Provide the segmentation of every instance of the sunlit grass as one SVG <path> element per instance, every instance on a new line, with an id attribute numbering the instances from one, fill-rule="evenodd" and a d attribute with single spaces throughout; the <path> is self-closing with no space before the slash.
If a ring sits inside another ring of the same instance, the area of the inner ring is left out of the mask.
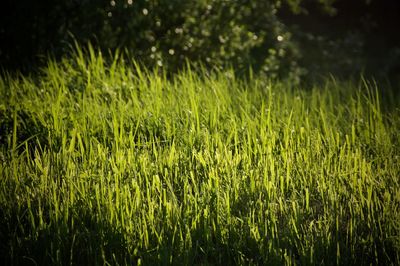
<path id="1" fill-rule="evenodd" d="M 0 81 L 0 210 L 1 260 L 9 264 L 147 264 L 277 264 L 400 264 L 400 180 L 400 121 L 399 106 L 383 104 L 378 88 L 365 81 L 358 84 L 327 81 L 325 87 L 303 90 L 255 76 L 246 81 L 236 79 L 232 71 L 214 72 L 187 70 L 169 79 L 161 70 L 149 71 L 116 56 L 113 62 L 105 64 L 101 55 L 90 49 L 87 55 L 78 50 L 73 58 L 57 63 L 52 62 L 35 77 L 12 77 L 4 75 Z"/>

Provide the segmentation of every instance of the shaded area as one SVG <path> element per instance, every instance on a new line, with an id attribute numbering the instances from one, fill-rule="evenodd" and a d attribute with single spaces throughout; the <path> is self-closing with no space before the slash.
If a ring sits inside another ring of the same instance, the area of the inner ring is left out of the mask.
<path id="1" fill-rule="evenodd" d="M 400 2 L 395 0 L 370 1 L 358 0 L 349 1 L 339 0 L 333 4 L 334 9 L 331 15 L 322 12 L 320 8 L 312 3 L 306 4 L 307 11 L 301 14 L 294 15 L 283 12 L 281 16 L 292 32 L 302 54 L 300 61 L 301 66 L 305 68 L 310 78 L 316 78 L 320 75 L 331 73 L 338 77 L 356 76 L 363 73 L 367 76 L 385 80 L 389 79 L 397 85 L 400 80 L 400 37 L 398 33 L 400 22 Z"/>
<path id="2" fill-rule="evenodd" d="M 32 70 L 45 61 L 48 54 L 58 58 L 70 52 L 70 43 L 74 41 L 70 34 L 80 43 L 91 42 L 106 54 L 117 49 L 128 50 L 131 56 L 148 66 L 167 67 L 171 72 L 185 65 L 185 59 L 202 63 L 209 67 L 225 67 L 231 65 L 239 72 L 246 72 L 250 65 L 254 70 L 272 77 L 290 78 L 294 81 L 305 77 L 314 80 L 332 73 L 337 76 L 347 78 L 362 73 L 381 79 L 389 79 L 395 82 L 399 79 L 400 45 L 396 29 L 400 22 L 400 3 L 395 0 L 313 1 L 252 1 L 244 0 L 228 2 L 224 1 L 162 1 L 126 0 L 96 1 L 88 0 L 80 1 L 72 0 L 55 2 L 47 0 L 36 2 L 24 0 L 18 1 L 6 0 L 2 5 L 4 12 L 0 18 L 0 65 L 6 70 Z"/>

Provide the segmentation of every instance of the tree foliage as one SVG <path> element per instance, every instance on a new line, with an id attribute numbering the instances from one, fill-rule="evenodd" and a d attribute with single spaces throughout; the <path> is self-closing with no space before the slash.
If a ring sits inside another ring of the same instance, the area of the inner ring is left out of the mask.
<path id="1" fill-rule="evenodd" d="M 278 15 L 283 12 L 287 14 L 307 14 L 310 5 L 317 8 L 326 14 L 335 14 L 335 3 L 341 0 L 271 0 L 267 1 L 237 0 L 77 0 L 56 1 L 46 0 L 37 1 L 18 0 L 7 0 L 4 6 L 7 13 L 0 17 L 0 65 L 7 67 L 13 66 L 20 67 L 22 62 L 30 66 L 35 56 L 50 53 L 58 57 L 66 53 L 72 36 L 80 43 L 90 42 L 106 52 L 121 49 L 127 50 L 137 60 L 149 66 L 161 66 L 173 70 L 180 69 L 187 59 L 193 62 L 201 62 L 207 66 L 221 68 L 232 65 L 238 71 L 245 70 L 250 66 L 256 71 L 262 71 L 273 77 L 284 76 L 299 77 L 302 71 L 298 64 L 302 55 L 293 39 L 293 28 L 289 28 Z M 370 0 L 358 0 L 364 2 Z"/>

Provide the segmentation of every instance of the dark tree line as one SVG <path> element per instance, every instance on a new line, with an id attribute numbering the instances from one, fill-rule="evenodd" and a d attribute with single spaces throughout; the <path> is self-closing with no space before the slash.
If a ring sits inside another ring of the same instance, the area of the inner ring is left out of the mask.
<path id="1" fill-rule="evenodd" d="M 400 57 L 397 27 L 399 23 L 400 5 L 397 0 L 282 0 L 261 1 L 241 0 L 71 0 L 62 1 L 44 0 L 37 1 L 19 0 L 7 0 L 2 4 L 4 13 L 0 17 L 0 63 L 3 68 L 11 70 L 32 68 L 45 56 L 49 54 L 57 58 L 68 52 L 69 45 L 74 39 L 83 44 L 89 41 L 97 47 L 106 52 L 118 49 L 126 49 L 138 60 L 149 66 L 159 65 L 172 70 L 180 68 L 186 59 L 196 62 L 200 61 L 206 65 L 222 67 L 232 65 L 238 70 L 245 69 L 250 65 L 257 71 L 261 71 L 273 76 L 290 76 L 295 77 L 321 69 L 334 72 L 347 69 L 360 72 L 365 67 L 383 64 L 387 73 L 395 72 Z"/>

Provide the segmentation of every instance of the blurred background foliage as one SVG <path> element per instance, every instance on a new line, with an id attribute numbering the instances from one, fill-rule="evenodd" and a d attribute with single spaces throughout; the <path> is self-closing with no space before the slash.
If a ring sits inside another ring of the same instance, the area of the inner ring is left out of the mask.
<path id="1" fill-rule="evenodd" d="M 194 63 L 200 62 L 208 67 L 216 67 L 220 68 L 231 66 L 239 73 L 246 73 L 250 65 L 255 72 L 263 72 L 272 77 L 287 78 L 298 82 L 301 78 L 317 79 L 330 73 L 346 78 L 362 72 L 380 77 L 394 79 L 398 78 L 400 55 L 398 30 L 400 9 L 399 0 L 272 0 L 268 1 L 240 0 L 69 0 L 62 1 L 46 0 L 35 1 L 21 0 L 6 0 L 3 4 L 3 13 L 0 17 L 0 63 L 3 68 L 9 70 L 30 70 L 35 67 L 49 55 L 59 58 L 69 52 L 71 42 L 75 40 L 82 44 L 90 42 L 105 53 L 112 53 L 117 49 L 126 51 L 137 60 L 150 67 L 154 66 L 165 67 L 170 71 L 176 71 L 186 64 L 186 59 Z"/>

